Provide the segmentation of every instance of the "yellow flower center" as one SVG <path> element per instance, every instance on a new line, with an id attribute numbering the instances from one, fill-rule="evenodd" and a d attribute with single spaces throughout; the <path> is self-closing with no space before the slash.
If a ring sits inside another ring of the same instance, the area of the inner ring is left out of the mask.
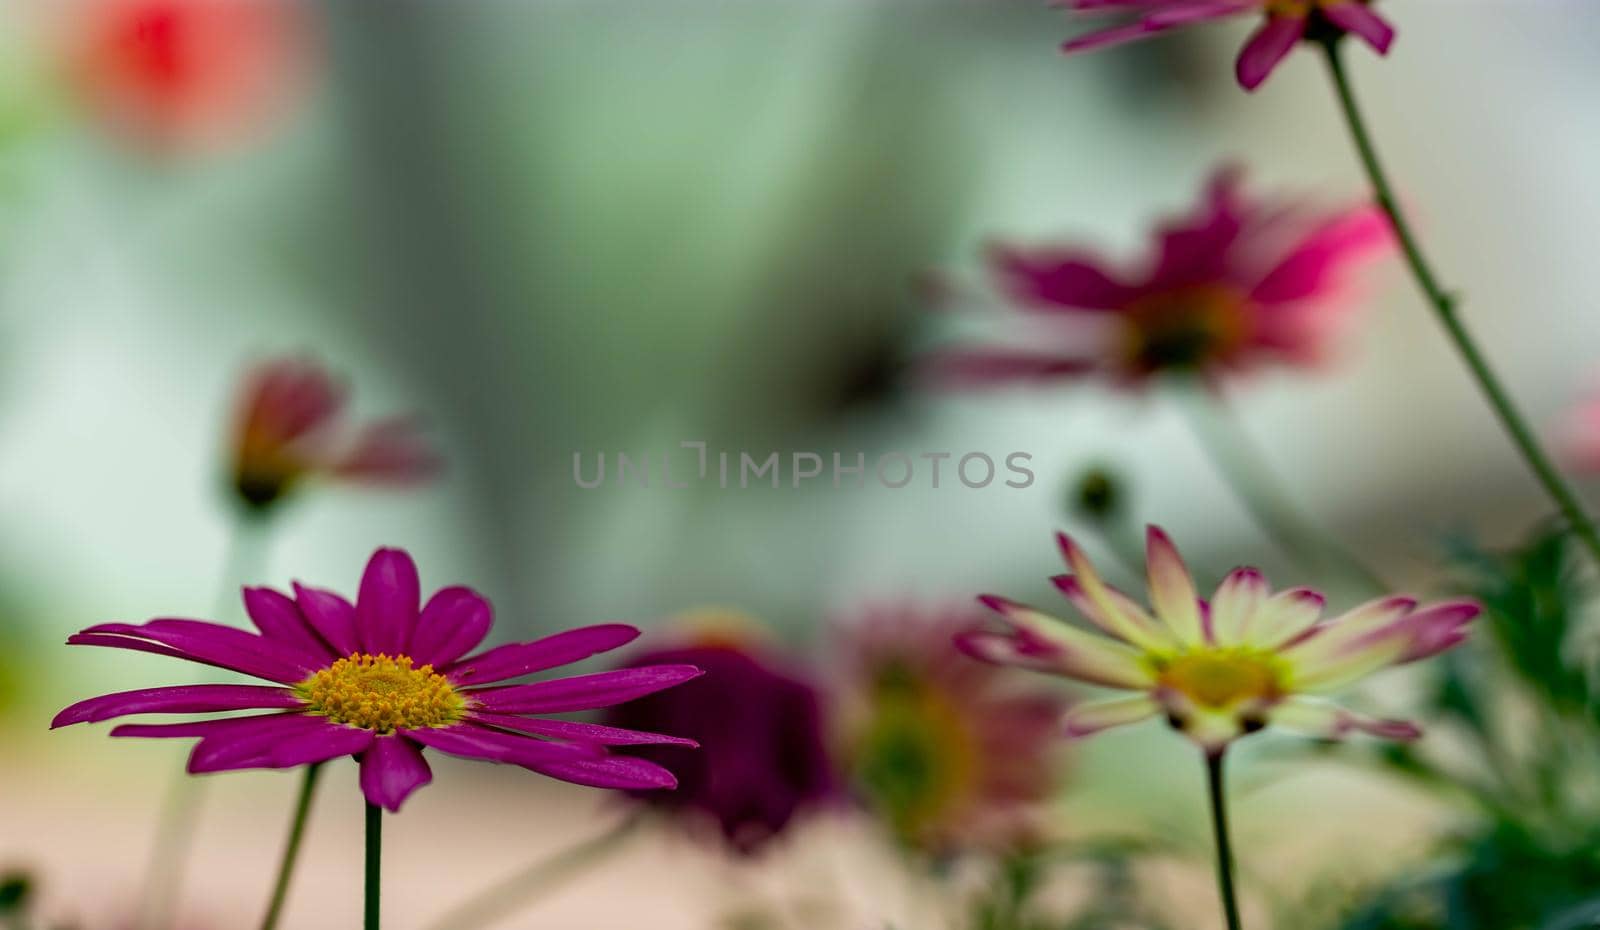
<path id="1" fill-rule="evenodd" d="M 1240 650 L 1205 650 L 1180 655 L 1169 660 L 1160 667 L 1160 684 L 1184 695 L 1200 706 L 1215 709 L 1229 708 L 1248 701 L 1273 699 L 1281 693 L 1280 676 L 1277 668 L 1266 654 Z"/>
<path id="2" fill-rule="evenodd" d="M 443 675 L 436 673 L 431 664 L 413 669 L 411 657 L 357 653 L 338 660 L 330 666 L 315 673 L 296 687 L 297 693 L 307 702 L 311 713 L 319 714 L 336 723 L 388 733 L 397 730 L 448 726 L 459 720 L 467 703 Z"/>
<path id="3" fill-rule="evenodd" d="M 1129 365 L 1145 370 L 1198 369 L 1238 348 L 1249 337 L 1249 321 L 1245 296 L 1231 289 L 1214 285 L 1204 285 L 1148 296 L 1129 308 L 1122 352 Z"/>

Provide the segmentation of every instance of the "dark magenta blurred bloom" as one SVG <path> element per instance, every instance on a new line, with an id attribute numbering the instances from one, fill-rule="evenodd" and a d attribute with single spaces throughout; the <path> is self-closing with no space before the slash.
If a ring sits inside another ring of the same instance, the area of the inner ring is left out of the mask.
<path id="1" fill-rule="evenodd" d="M 307 477 L 320 477 L 365 484 L 409 484 L 424 480 L 439 472 L 439 458 L 410 417 L 394 417 L 355 427 L 345 421 L 346 389 L 315 361 L 303 358 L 279 358 L 260 364 L 248 377 L 242 388 L 233 439 L 233 486 L 245 504 L 258 509 L 270 508 Z"/>
<path id="2" fill-rule="evenodd" d="M 206 147 L 235 142 L 259 134 L 286 105 L 297 85 L 304 81 L 311 38 L 308 9 L 296 0 L 78 0 L 71 9 L 72 69 L 80 92 L 112 128 L 132 140 L 159 149 Z"/>
<path id="3" fill-rule="evenodd" d="M 670 745 L 633 747 L 629 753 L 672 769 L 679 779 L 678 791 L 643 796 L 652 806 L 715 827 L 733 851 L 752 854 L 783 833 L 798 816 L 834 795 L 835 781 L 826 744 L 823 699 L 817 688 L 747 633 L 723 632 L 683 637 L 634 656 L 622 668 L 691 665 L 705 670 L 703 678 L 611 709 L 605 723 L 619 727 L 669 732 L 693 738 L 701 747 L 695 753 Z"/>
<path id="4" fill-rule="evenodd" d="M 999 245 L 992 249 L 988 269 L 1013 308 L 1005 337 L 976 347 L 948 350 L 930 363 L 936 379 L 968 386 L 1050 381 L 1096 374 L 1130 386 L 1167 372 L 1215 379 L 1272 365 L 1308 367 L 1325 361 L 1358 296 L 1348 272 L 1392 250 L 1393 237 L 1383 213 L 1369 204 L 1316 213 L 1294 199 L 1255 197 L 1244 190 L 1240 171 L 1229 167 L 1216 172 L 1191 214 L 1157 224 L 1147 257 L 1135 269 L 1118 269 L 1080 247 Z"/>
<path id="5" fill-rule="evenodd" d="M 1133 22 L 1091 32 L 1067 42 L 1063 47 L 1068 53 L 1112 46 L 1153 36 L 1174 29 L 1240 15 L 1261 14 L 1266 19 L 1246 43 L 1236 62 L 1236 77 L 1246 90 L 1257 89 L 1302 40 L 1324 36 L 1356 35 L 1380 54 L 1387 55 L 1395 36 L 1395 29 L 1371 8 L 1370 0 L 1068 0 L 1067 6 L 1076 11 L 1093 14 L 1131 14 Z"/>
<path id="6" fill-rule="evenodd" d="M 958 649 L 954 638 L 981 620 L 981 612 L 970 606 L 930 608 L 897 605 L 870 610 L 843 626 L 837 658 L 846 674 L 840 689 L 839 740 L 855 796 L 907 847 L 942 856 L 976 848 L 1003 852 L 1032 842 L 1041 831 L 1042 804 L 1061 788 L 1066 771 L 1058 737 L 1068 702 L 1057 693 L 1030 686 L 1021 675 L 973 660 Z"/>
<path id="7" fill-rule="evenodd" d="M 243 602 L 259 633 L 196 620 L 158 619 L 142 625 L 103 623 L 70 637 L 68 643 L 148 652 L 221 668 L 270 681 L 270 685 L 207 684 L 147 689 L 106 695 L 73 704 L 55 717 L 52 728 L 131 715 L 255 711 L 266 712 L 183 723 L 119 725 L 112 737 L 199 738 L 188 763 L 192 774 L 256 768 L 291 768 L 353 755 L 360 764 L 360 784 L 368 801 L 393 811 L 433 777 L 423 749 L 521 767 L 565 782 L 613 789 L 664 789 L 676 785 L 671 771 L 646 760 L 612 754 L 610 747 L 650 742 L 692 748 L 693 740 L 536 716 L 602 708 L 639 698 L 693 679 L 702 673 L 690 664 L 650 664 L 622 670 L 520 684 L 503 684 L 617 648 L 638 637 L 635 628 L 617 623 L 591 626 L 468 655 L 487 635 L 493 622 L 490 603 L 468 587 L 446 587 L 422 604 L 417 569 L 407 552 L 382 548 L 369 560 L 354 604 L 331 591 L 295 584 L 292 596 L 266 587 L 245 588 Z"/>

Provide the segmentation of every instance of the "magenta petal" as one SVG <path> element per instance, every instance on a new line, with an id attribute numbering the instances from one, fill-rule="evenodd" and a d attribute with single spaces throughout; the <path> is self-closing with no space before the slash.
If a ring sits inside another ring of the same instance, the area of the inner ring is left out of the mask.
<path id="1" fill-rule="evenodd" d="M 262 708 L 300 708 L 304 703 L 287 689 L 260 686 L 208 684 L 147 689 L 108 694 L 76 703 L 58 713 L 51 723 L 51 729 L 79 723 L 94 722 L 131 714 L 213 712 Z"/>
<path id="2" fill-rule="evenodd" d="M 198 661 L 194 657 L 173 648 L 118 634 L 81 632 L 71 635 L 65 642 L 69 645 L 89 645 L 140 651 L 180 659 L 186 661 Z"/>
<path id="3" fill-rule="evenodd" d="M 1392 26 L 1363 2 L 1356 0 L 1322 6 L 1322 12 L 1331 22 L 1350 33 L 1359 36 L 1380 54 L 1387 54 L 1397 33 Z"/>
<path id="4" fill-rule="evenodd" d="M 326 722 L 324 718 L 316 718 L 324 724 L 319 728 L 302 733 L 294 733 L 274 743 L 267 753 L 267 767 L 288 768 L 320 762 L 341 756 L 361 754 L 369 748 L 377 737 L 374 731 Z"/>
<path id="5" fill-rule="evenodd" d="M 414 561 L 404 550 L 388 548 L 378 550 L 370 559 L 362 578 L 356 605 L 356 624 L 357 636 L 365 651 L 372 654 L 406 655 L 419 617 L 420 585 Z"/>
<path id="6" fill-rule="evenodd" d="M 1145 17 L 1145 22 L 1150 26 L 1164 29 L 1190 25 L 1206 21 L 1229 17 L 1251 9 L 1260 9 L 1260 0 L 1193 0 L 1193 2 L 1172 4 L 1155 11 Z"/>
<path id="7" fill-rule="evenodd" d="M 418 665 L 430 664 L 440 669 L 458 659 L 479 644 L 487 634 L 492 624 L 492 610 L 488 601 L 468 587 L 446 587 L 434 594 L 421 611 L 409 653 Z"/>
<path id="8" fill-rule="evenodd" d="M 1250 207 L 1241 194 L 1242 172 L 1236 165 L 1226 164 L 1214 172 L 1207 185 L 1202 202 L 1189 214 L 1166 221 L 1158 228 L 1155 266 L 1146 285 L 1147 291 L 1188 287 L 1199 281 L 1214 282 L 1227 280 L 1232 270 L 1234 252 L 1243 232 Z"/>
<path id="9" fill-rule="evenodd" d="M 329 645 L 337 655 L 348 656 L 360 651 L 360 643 L 356 633 L 355 608 L 345 599 L 332 591 L 306 586 L 297 582 L 293 585 L 296 595 L 296 602 L 307 621 Z"/>
<path id="10" fill-rule="evenodd" d="M 635 639 L 640 634 L 636 628 L 622 624 L 602 624 L 567 631 L 526 643 L 508 644 L 462 660 L 444 670 L 451 680 L 460 684 L 485 684 L 517 677 L 573 663 L 619 647 Z"/>
<path id="11" fill-rule="evenodd" d="M 632 700 L 699 677 L 703 673 L 697 667 L 686 665 L 661 665 L 623 669 L 548 681 L 469 692 L 470 698 L 489 711 L 514 714 L 552 713 L 602 708 Z"/>
<path id="12" fill-rule="evenodd" d="M 153 642 L 177 651 L 188 660 L 283 683 L 299 682 L 325 663 L 325 659 L 284 643 L 239 629 L 202 621 L 159 618 L 140 625 L 118 623 L 102 624 L 87 629 L 78 635 L 99 634 Z M 92 644 L 113 646 L 112 640 L 96 638 Z M 75 637 L 68 642 L 88 642 Z"/>
<path id="13" fill-rule="evenodd" d="M 1337 277 L 1351 263 L 1392 246 L 1394 241 L 1392 227 L 1386 216 L 1376 206 L 1364 206 L 1337 215 L 1320 225 L 1295 246 L 1252 290 L 1251 298 L 1266 304 L 1277 304 L 1309 299 L 1326 292 L 1338 284 Z"/>
<path id="14" fill-rule="evenodd" d="M 582 760 L 599 756 L 602 751 L 596 746 L 588 744 L 552 742 L 532 737 L 502 732 L 471 724 L 461 724 L 443 728 L 425 728 L 402 731 L 404 736 L 424 745 L 452 755 L 489 761 L 521 765 Z"/>
<path id="15" fill-rule="evenodd" d="M 1396 624 L 1402 635 L 1408 636 L 1410 641 L 1406 650 L 1399 659 L 1399 663 L 1413 662 L 1434 656 L 1462 642 L 1467 635 L 1465 627 L 1481 614 L 1483 608 L 1473 601 L 1453 601 L 1434 605 L 1406 616 Z"/>
<path id="16" fill-rule="evenodd" d="M 611 756 L 603 759 L 568 762 L 527 764 L 525 767 L 553 778 L 585 786 L 621 790 L 648 790 L 677 788 L 677 778 L 668 770 L 657 764 L 641 759 L 619 756 Z"/>
<path id="17" fill-rule="evenodd" d="M 270 726 L 280 718 L 302 715 L 298 713 L 290 712 L 164 724 L 123 724 L 114 728 L 109 735 L 119 738 L 176 738 L 205 737 L 224 734 L 247 735 L 263 725 Z"/>
<path id="18" fill-rule="evenodd" d="M 1117 311 L 1138 297 L 1137 290 L 1114 279 L 1094 257 L 1082 253 L 1050 250 L 1029 250 L 1002 245 L 991 248 L 989 259 L 991 270 L 1000 287 L 1009 297 L 1025 306 L 1049 310 Z"/>
<path id="19" fill-rule="evenodd" d="M 308 740 L 319 746 L 329 740 L 344 740 L 361 745 L 351 751 L 358 752 L 371 742 L 372 730 L 357 730 L 353 727 L 342 727 L 310 714 L 285 714 L 255 721 L 251 727 L 206 735 L 189 755 L 189 774 L 194 775 L 211 772 L 228 772 L 237 768 L 288 768 L 292 764 L 282 756 L 304 759 L 304 741 Z M 308 760 L 314 762 L 338 756 L 338 752 L 331 752 L 320 759 Z M 356 736 L 345 736 L 335 730 L 348 730 Z"/>
<path id="20" fill-rule="evenodd" d="M 534 718 L 477 712 L 472 714 L 472 719 L 483 724 L 564 740 L 592 743 L 598 745 L 674 745 L 694 748 L 700 745 L 694 740 L 654 733 L 595 724 L 540 718 Z"/>
<path id="21" fill-rule="evenodd" d="M 246 611 L 254 625 L 268 638 L 286 643 L 297 649 L 319 656 L 325 661 L 335 657 L 328 645 L 307 621 L 294 601 L 278 591 L 264 587 L 246 587 L 242 593 Z"/>
<path id="22" fill-rule="evenodd" d="M 1163 31 L 1140 21 L 1132 24 L 1094 31 L 1077 37 L 1064 43 L 1061 47 L 1063 52 L 1068 54 L 1112 47 L 1153 36 Z"/>
<path id="23" fill-rule="evenodd" d="M 387 735 L 376 738 L 360 759 L 360 786 L 368 802 L 396 813 L 409 795 L 432 780 L 431 768 L 424 758 L 420 747 L 408 739 L 397 735 Z"/>
<path id="24" fill-rule="evenodd" d="M 1288 16 L 1272 16 L 1249 40 L 1241 52 L 1236 66 L 1237 80 L 1247 90 L 1256 90 L 1303 37 L 1307 21 L 1304 17 Z"/>

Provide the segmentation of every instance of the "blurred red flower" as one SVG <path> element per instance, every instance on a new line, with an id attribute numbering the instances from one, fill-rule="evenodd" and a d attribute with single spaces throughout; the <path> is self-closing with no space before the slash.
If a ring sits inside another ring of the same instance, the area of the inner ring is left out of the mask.
<path id="1" fill-rule="evenodd" d="M 236 142 L 258 134 L 275 119 L 304 77 L 310 28 L 306 11 L 297 0 L 85 0 L 72 10 L 70 62 L 76 85 L 89 104 L 118 132 L 159 149 L 203 147 Z"/>

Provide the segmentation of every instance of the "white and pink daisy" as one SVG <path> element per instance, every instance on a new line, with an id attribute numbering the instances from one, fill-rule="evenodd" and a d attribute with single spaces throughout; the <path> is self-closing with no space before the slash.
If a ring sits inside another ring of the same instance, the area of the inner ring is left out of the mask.
<path id="1" fill-rule="evenodd" d="M 1379 598 L 1333 618 L 1323 618 L 1324 596 L 1305 587 L 1273 592 L 1259 570 L 1242 567 L 1229 574 L 1209 601 L 1200 598 L 1191 575 L 1167 535 L 1153 526 L 1148 533 L 1149 609 L 1103 582 L 1081 548 L 1063 534 L 1058 543 L 1073 573 L 1051 579 L 1097 633 L 1015 602 L 990 595 L 980 599 L 1002 617 L 1003 629 L 972 629 L 957 640 L 969 654 L 987 661 L 1026 668 L 1132 693 L 1126 696 L 1074 706 L 1065 716 L 1067 734 L 1077 738 L 1160 715 L 1210 754 L 1218 755 L 1236 738 L 1271 726 L 1331 740 L 1359 731 L 1382 738 L 1404 740 L 1421 735 L 1414 723 L 1368 717 L 1329 701 L 1326 696 L 1384 668 L 1427 658 L 1459 644 L 1482 607 L 1470 600 L 1455 600 L 1424 606 L 1404 595 Z"/>

